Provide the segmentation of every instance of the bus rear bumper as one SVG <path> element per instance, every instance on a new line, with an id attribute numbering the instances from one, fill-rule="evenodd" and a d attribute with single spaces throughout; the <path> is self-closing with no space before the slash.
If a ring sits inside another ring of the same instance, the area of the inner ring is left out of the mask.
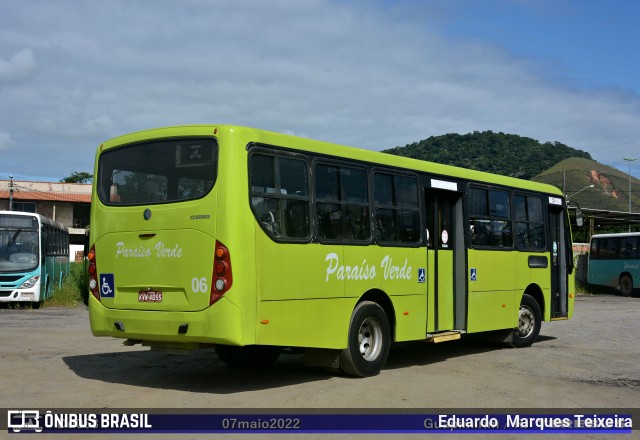
<path id="1" fill-rule="evenodd" d="M 89 313 L 91 329 L 94 336 L 109 336 L 143 342 L 168 343 L 172 346 L 177 346 L 181 343 L 192 347 L 194 343 L 213 344 L 244 345 L 246 342 L 244 338 L 241 311 L 229 301 L 222 299 L 212 306 L 200 311 L 187 312 L 108 309 L 90 294 L 89 299 Z"/>

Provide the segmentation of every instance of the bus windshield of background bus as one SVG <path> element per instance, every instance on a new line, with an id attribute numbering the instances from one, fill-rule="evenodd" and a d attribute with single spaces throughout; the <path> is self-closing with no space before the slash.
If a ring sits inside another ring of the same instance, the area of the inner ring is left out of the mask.
<path id="1" fill-rule="evenodd" d="M 0 272 L 21 272 L 35 269 L 38 265 L 38 223 L 36 219 L 32 217 L 10 216 L 0 216 Z"/>
<path id="2" fill-rule="evenodd" d="M 183 201 L 201 198 L 213 188 L 217 172 L 217 142 L 211 138 L 189 139 L 174 139 L 135 144 L 107 151 L 100 156 L 98 171 L 98 194 L 101 201 L 108 205 L 140 205 Z"/>

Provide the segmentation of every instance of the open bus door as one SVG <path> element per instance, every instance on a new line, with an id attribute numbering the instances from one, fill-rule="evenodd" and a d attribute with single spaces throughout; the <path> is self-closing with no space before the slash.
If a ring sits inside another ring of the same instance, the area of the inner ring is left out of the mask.
<path id="1" fill-rule="evenodd" d="M 573 269 L 571 239 L 564 207 L 556 204 L 556 198 L 551 198 L 549 209 L 549 222 L 552 246 L 551 253 L 551 318 L 563 318 L 568 317 L 568 277 Z"/>

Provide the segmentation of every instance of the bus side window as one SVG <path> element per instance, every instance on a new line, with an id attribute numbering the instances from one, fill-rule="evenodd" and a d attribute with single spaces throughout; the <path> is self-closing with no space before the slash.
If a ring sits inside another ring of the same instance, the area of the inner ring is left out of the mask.
<path id="1" fill-rule="evenodd" d="M 621 243 L 620 254 L 622 258 L 628 259 L 633 258 L 638 258 L 638 248 L 637 250 L 638 237 L 621 237 Z"/>
<path id="2" fill-rule="evenodd" d="M 546 245 L 544 226 L 544 219 L 542 205 L 542 198 L 535 196 L 526 196 L 516 195 L 514 199 L 514 207 L 516 226 L 516 244 L 519 249 L 528 249 L 537 250 L 544 249 Z"/>
<path id="3" fill-rule="evenodd" d="M 370 221 L 367 172 L 360 168 L 341 166 L 330 164 L 318 163 L 315 167 L 315 179 L 316 209 L 318 220 L 318 229 L 317 233 L 320 240 L 339 240 L 347 242 L 366 241 L 370 240 Z"/>
<path id="4" fill-rule="evenodd" d="M 479 188 L 471 188 L 468 195 L 471 226 L 472 245 L 477 246 L 487 246 L 501 248 L 513 248 L 513 235 L 509 194 L 507 191 Z"/>
<path id="5" fill-rule="evenodd" d="M 273 238 L 284 239 L 309 239 L 310 233 L 308 184 L 307 165 L 303 159 L 276 156 L 267 154 L 255 153 L 250 156 L 250 176 L 251 206 L 255 217 L 264 231 Z"/>
<path id="6" fill-rule="evenodd" d="M 590 259 L 598 259 L 599 257 L 599 239 L 595 238 L 591 241 L 590 251 L 589 254 Z"/>
<path id="7" fill-rule="evenodd" d="M 600 258 L 605 259 L 615 259 L 618 252 L 618 242 L 617 238 L 605 238 L 600 242 L 599 253 Z"/>
<path id="8" fill-rule="evenodd" d="M 287 234 L 286 235 L 290 237 L 302 238 L 307 237 L 309 221 L 308 216 L 308 208 L 306 203 L 297 201 L 288 201 L 285 212 L 286 216 L 285 222 Z"/>
<path id="9" fill-rule="evenodd" d="M 411 243 L 416 243 L 420 241 L 421 233 L 417 179 L 411 176 L 377 172 L 374 175 L 374 219 L 376 240 L 380 242 Z"/>

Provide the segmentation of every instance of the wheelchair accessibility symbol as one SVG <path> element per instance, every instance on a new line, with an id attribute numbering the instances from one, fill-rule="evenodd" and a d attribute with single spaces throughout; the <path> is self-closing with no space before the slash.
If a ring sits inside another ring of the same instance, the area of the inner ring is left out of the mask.
<path id="1" fill-rule="evenodd" d="M 100 274 L 100 289 L 101 297 L 106 298 L 115 298 L 115 289 L 114 274 Z"/>
<path id="2" fill-rule="evenodd" d="M 425 283 L 426 281 L 426 269 L 422 268 L 419 268 L 418 271 L 418 283 Z"/>

